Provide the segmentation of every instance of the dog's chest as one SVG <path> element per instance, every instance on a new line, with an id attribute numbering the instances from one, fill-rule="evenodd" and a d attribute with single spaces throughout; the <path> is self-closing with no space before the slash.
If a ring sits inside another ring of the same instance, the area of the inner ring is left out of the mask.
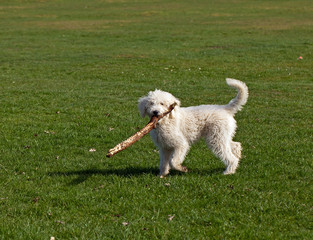
<path id="1" fill-rule="evenodd" d="M 174 147 L 176 141 L 178 140 L 176 134 L 174 134 L 173 129 L 168 126 L 166 126 L 158 125 L 157 128 L 151 131 L 151 137 L 154 142 L 157 146 L 162 147 L 169 148 Z"/>

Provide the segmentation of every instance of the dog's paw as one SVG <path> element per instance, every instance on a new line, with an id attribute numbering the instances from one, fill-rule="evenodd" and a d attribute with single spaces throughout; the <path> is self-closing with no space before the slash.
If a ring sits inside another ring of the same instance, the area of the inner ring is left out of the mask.
<path id="1" fill-rule="evenodd" d="M 181 166 L 181 172 L 186 172 L 184 173 L 188 172 L 188 171 L 187 167 L 183 166 Z"/>
<path id="2" fill-rule="evenodd" d="M 230 175 L 235 173 L 238 165 L 238 163 L 236 164 L 231 164 L 228 166 L 227 167 L 225 171 L 224 170 L 224 175 Z"/>
<path id="3" fill-rule="evenodd" d="M 159 175 L 160 178 L 166 178 L 169 173 L 169 171 L 165 171 L 167 172 L 160 172 Z"/>
<path id="4" fill-rule="evenodd" d="M 222 173 L 225 175 L 230 175 L 235 173 L 235 170 L 229 171 L 231 170 L 226 170 Z"/>
<path id="5" fill-rule="evenodd" d="M 188 171 L 187 167 L 180 165 L 176 166 L 173 166 L 173 169 L 180 172 L 184 172 L 184 173 L 188 172 Z"/>

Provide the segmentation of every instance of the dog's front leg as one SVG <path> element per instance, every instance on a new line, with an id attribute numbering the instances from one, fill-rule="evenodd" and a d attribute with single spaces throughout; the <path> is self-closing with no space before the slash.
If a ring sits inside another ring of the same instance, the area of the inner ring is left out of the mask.
<path id="1" fill-rule="evenodd" d="M 160 172 L 160 178 L 164 178 L 165 176 L 169 174 L 170 168 L 170 160 L 173 154 L 173 150 L 164 149 L 160 149 L 160 168 L 159 166 Z"/>
<path id="2" fill-rule="evenodd" d="M 186 142 L 181 142 L 179 146 L 175 147 L 175 148 L 172 159 L 171 159 L 170 163 L 170 167 L 175 170 L 183 172 L 187 172 L 189 170 L 184 166 L 182 166 L 182 164 L 188 151 L 190 147 L 188 143 Z"/>

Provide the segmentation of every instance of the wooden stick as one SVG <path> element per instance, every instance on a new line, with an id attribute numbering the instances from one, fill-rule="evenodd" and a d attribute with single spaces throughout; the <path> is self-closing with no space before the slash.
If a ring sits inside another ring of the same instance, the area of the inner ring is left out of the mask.
<path id="1" fill-rule="evenodd" d="M 151 131 L 151 130 L 155 129 L 158 121 L 162 118 L 168 114 L 173 110 L 176 105 L 176 103 L 175 103 L 171 105 L 170 106 L 168 110 L 168 111 L 159 116 L 152 116 L 148 124 L 143 128 L 130 137 L 126 140 L 120 143 L 113 148 L 109 150 L 107 155 L 105 155 L 109 158 L 114 155 L 123 150 L 127 148 L 136 142 Z"/>

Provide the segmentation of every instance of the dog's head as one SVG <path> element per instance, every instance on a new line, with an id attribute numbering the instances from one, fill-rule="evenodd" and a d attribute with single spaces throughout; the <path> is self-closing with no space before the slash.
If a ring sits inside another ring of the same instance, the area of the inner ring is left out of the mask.
<path id="1" fill-rule="evenodd" d="M 147 115 L 150 117 L 154 116 L 158 116 L 161 115 L 167 111 L 172 104 L 176 104 L 176 106 L 180 107 L 180 101 L 171 94 L 170 93 L 159 90 L 154 90 L 156 91 L 150 91 L 147 96 L 145 96 L 139 99 L 138 103 L 138 107 L 141 115 L 141 117 L 145 117 Z"/>

